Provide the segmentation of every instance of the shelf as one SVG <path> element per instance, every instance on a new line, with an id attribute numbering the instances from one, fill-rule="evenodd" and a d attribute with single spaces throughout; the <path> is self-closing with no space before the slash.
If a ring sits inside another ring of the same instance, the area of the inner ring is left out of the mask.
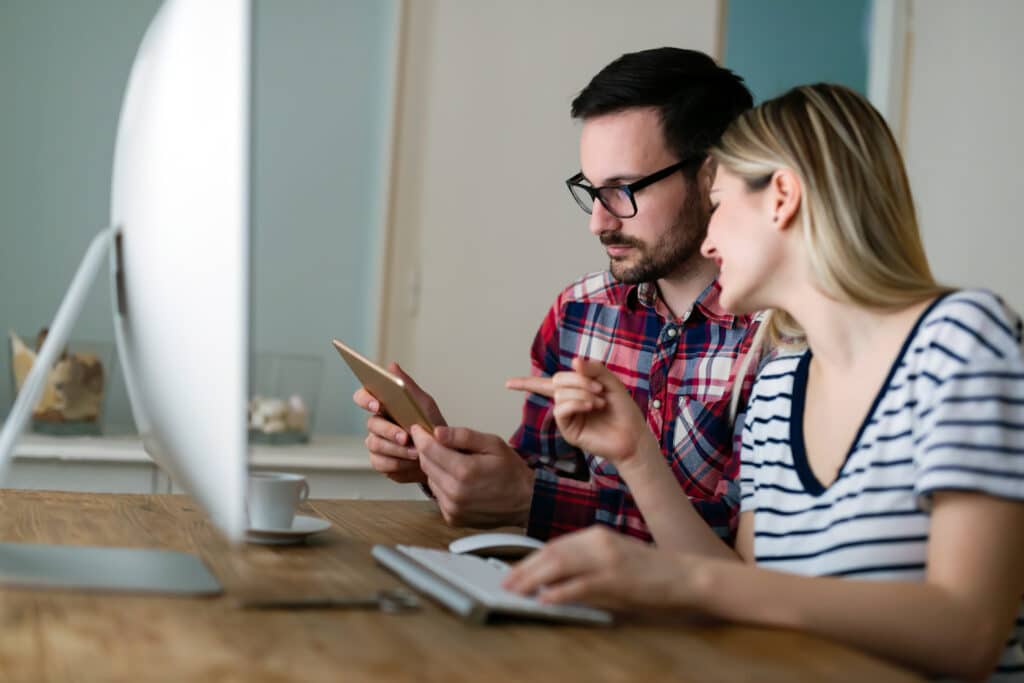
<path id="1" fill-rule="evenodd" d="M 324 435 L 314 437 L 310 443 L 281 446 L 257 444 L 250 445 L 250 465 L 262 468 L 279 467 L 331 471 L 371 471 L 368 455 L 362 438 L 355 436 Z M 14 454 L 15 459 L 29 459 L 113 463 L 149 463 L 153 460 L 144 451 L 140 440 L 136 436 L 83 437 L 59 437 L 25 433 L 18 442 Z"/>

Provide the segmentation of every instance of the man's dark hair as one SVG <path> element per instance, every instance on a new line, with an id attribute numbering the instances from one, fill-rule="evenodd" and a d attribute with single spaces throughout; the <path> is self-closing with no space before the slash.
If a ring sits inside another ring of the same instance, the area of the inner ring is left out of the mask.
<path id="1" fill-rule="evenodd" d="M 638 107 L 654 107 L 659 110 L 666 143 L 682 160 L 703 154 L 717 142 L 728 126 L 738 115 L 752 106 L 753 100 L 741 77 L 718 65 L 705 53 L 680 48 L 662 47 L 623 55 L 601 70 L 571 103 L 572 118 L 584 119 Z"/>

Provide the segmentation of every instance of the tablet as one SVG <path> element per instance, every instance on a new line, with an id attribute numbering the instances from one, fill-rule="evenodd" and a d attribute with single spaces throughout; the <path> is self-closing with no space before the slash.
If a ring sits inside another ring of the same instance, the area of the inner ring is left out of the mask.
<path id="1" fill-rule="evenodd" d="M 434 432 L 434 427 L 421 410 L 402 380 L 363 356 L 337 339 L 333 339 L 332 343 L 362 385 L 380 404 L 386 417 L 400 426 L 408 432 L 413 424 L 418 424 L 430 433 Z"/>

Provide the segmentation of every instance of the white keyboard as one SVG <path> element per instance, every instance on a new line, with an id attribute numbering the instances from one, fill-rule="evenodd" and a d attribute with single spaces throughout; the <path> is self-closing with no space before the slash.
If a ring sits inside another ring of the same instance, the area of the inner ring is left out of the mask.
<path id="1" fill-rule="evenodd" d="M 422 547 L 400 545 L 392 547 L 376 546 L 372 552 L 378 560 L 415 587 L 429 594 L 450 608 L 468 618 L 484 622 L 489 616 L 497 614 L 556 620 L 563 620 L 602 624 L 611 624 L 612 618 L 608 612 L 580 605 L 545 605 L 534 599 L 506 591 L 500 585 L 510 566 L 498 559 L 456 554 L 445 551 Z"/>

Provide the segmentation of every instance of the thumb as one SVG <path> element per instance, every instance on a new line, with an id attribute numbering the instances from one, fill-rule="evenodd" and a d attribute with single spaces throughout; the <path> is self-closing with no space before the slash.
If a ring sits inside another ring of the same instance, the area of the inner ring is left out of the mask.
<path id="1" fill-rule="evenodd" d="M 501 438 L 492 434 L 487 434 L 463 427 L 452 428 L 448 427 L 438 427 L 434 433 L 439 442 L 451 449 L 473 453 L 500 453 L 500 444 L 505 444 Z"/>
<path id="2" fill-rule="evenodd" d="M 602 362 L 580 357 L 576 357 L 572 362 L 573 369 L 583 375 L 590 378 L 599 380 L 606 376 L 612 376 L 610 372 Z"/>
<path id="3" fill-rule="evenodd" d="M 572 362 L 572 366 L 575 371 L 586 377 L 596 380 L 608 390 L 612 391 L 624 386 L 614 373 L 613 373 L 601 362 L 585 358 L 577 357 Z"/>
<path id="4" fill-rule="evenodd" d="M 410 429 L 409 432 L 413 445 L 420 454 L 423 454 L 433 450 L 433 448 L 438 442 L 434 435 L 417 424 L 413 424 Z"/>
<path id="5" fill-rule="evenodd" d="M 465 457 L 462 454 L 448 447 L 428 431 L 417 425 L 413 425 L 409 431 L 421 459 L 421 468 L 425 460 L 434 467 L 449 473 L 458 461 Z"/>
<path id="6" fill-rule="evenodd" d="M 398 363 L 393 361 L 388 366 L 388 370 L 401 379 L 408 389 L 418 398 L 430 398 L 414 379 L 402 369 Z"/>

